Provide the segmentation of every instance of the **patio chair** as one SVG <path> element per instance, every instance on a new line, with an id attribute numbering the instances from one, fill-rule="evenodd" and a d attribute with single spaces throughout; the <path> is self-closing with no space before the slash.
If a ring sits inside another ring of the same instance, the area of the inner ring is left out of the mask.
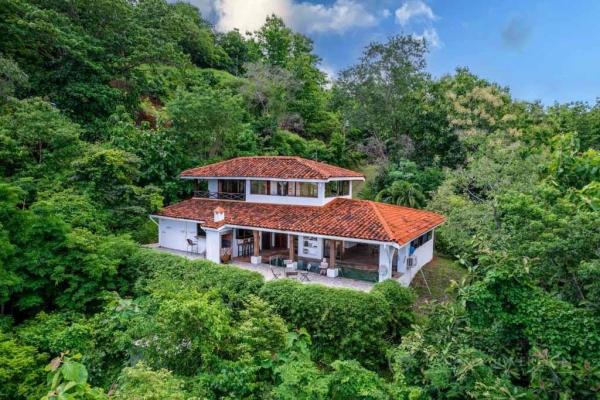
<path id="1" fill-rule="evenodd" d="M 279 279 L 281 277 L 282 273 L 277 271 L 272 267 L 270 267 L 270 269 L 273 275 L 274 279 Z"/>
<path id="2" fill-rule="evenodd" d="M 306 271 L 307 270 L 307 266 L 304 260 L 299 259 L 297 262 L 297 269 L 302 271 Z"/>
<path id="3" fill-rule="evenodd" d="M 320 265 L 318 264 L 313 263 L 309 263 L 308 266 L 308 271 L 315 273 L 319 273 L 320 269 Z"/>
<path id="4" fill-rule="evenodd" d="M 298 277 L 300 281 L 304 281 L 309 282 L 310 280 L 308 274 L 308 272 L 304 271 L 298 271 Z"/>
<path id="5" fill-rule="evenodd" d="M 187 251 L 189 252 L 193 252 L 195 246 L 196 248 L 196 253 L 198 250 L 198 242 L 193 240 L 189 238 L 186 239 L 187 243 Z"/>

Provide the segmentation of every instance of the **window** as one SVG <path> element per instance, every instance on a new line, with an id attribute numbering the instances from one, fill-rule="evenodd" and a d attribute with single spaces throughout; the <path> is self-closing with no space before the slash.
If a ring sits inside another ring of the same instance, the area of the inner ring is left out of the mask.
<path id="1" fill-rule="evenodd" d="M 410 245 L 414 248 L 418 248 L 432 239 L 433 234 L 432 231 L 427 232 L 416 239 L 412 240 Z"/>
<path id="2" fill-rule="evenodd" d="M 267 195 L 271 195 L 271 184 L 273 184 L 276 191 L 275 195 L 282 196 L 311 197 L 318 197 L 318 193 L 317 184 L 312 182 L 296 182 L 280 181 L 276 182 L 264 181 L 251 181 L 251 194 Z"/>
<path id="3" fill-rule="evenodd" d="M 326 183 L 325 188 L 325 197 L 346 196 L 350 194 L 350 181 L 332 181 Z"/>
<path id="4" fill-rule="evenodd" d="M 288 190 L 289 192 L 289 182 L 277 182 L 277 195 L 282 196 L 287 196 L 289 195 Z"/>
<path id="5" fill-rule="evenodd" d="M 270 194 L 270 182 L 268 181 L 258 181 L 255 180 L 251 181 L 251 194 L 267 195 Z"/>
<path id="6" fill-rule="evenodd" d="M 206 237 L 206 233 L 201 226 L 202 225 L 198 223 L 197 226 L 197 237 Z"/>
<path id="7" fill-rule="evenodd" d="M 253 232 L 252 230 L 242 229 L 237 229 L 236 232 L 236 238 L 239 239 L 248 239 L 253 238 Z"/>
<path id="8" fill-rule="evenodd" d="M 219 180 L 218 182 L 219 188 L 219 192 L 224 193 L 245 193 L 245 180 Z"/>
<path id="9" fill-rule="evenodd" d="M 296 185 L 296 196 L 305 197 L 316 197 L 318 196 L 317 189 L 317 185 L 316 183 L 308 182 L 297 182 Z"/>

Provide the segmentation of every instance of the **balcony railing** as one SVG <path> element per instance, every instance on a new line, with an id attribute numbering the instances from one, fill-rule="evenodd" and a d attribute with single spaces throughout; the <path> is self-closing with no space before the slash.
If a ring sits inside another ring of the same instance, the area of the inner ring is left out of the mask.
<path id="1" fill-rule="evenodd" d="M 238 200 L 245 201 L 245 193 L 230 193 L 222 192 L 200 191 L 194 191 L 194 197 L 201 198 L 215 199 L 232 200 Z"/>

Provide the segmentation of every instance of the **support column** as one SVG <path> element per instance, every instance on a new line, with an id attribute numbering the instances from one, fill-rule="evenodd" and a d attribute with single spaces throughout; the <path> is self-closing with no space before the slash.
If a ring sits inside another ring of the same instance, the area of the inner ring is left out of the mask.
<path id="1" fill-rule="evenodd" d="M 295 258 L 294 239 L 293 235 L 289 234 L 288 235 L 288 241 L 289 255 L 289 259 L 294 262 Z"/>
<path id="2" fill-rule="evenodd" d="M 260 236 L 259 231 L 254 230 L 253 233 L 253 255 L 255 256 L 259 256 L 260 254 Z"/>
<path id="3" fill-rule="evenodd" d="M 383 281 L 387 279 L 391 279 L 392 275 L 392 261 L 394 252 L 394 248 L 388 245 L 383 245 L 383 244 L 379 246 L 379 282 Z"/>
<path id="4" fill-rule="evenodd" d="M 329 246 L 330 250 L 329 265 L 330 268 L 334 268 L 335 267 L 336 259 L 336 241 L 334 240 L 330 240 L 330 244 Z"/>
<path id="5" fill-rule="evenodd" d="M 206 258 L 211 261 L 216 263 L 220 263 L 221 239 L 220 233 L 215 230 L 206 229 Z"/>
<path id="6" fill-rule="evenodd" d="M 260 232 L 254 229 L 253 234 L 253 255 L 251 258 L 251 263 L 257 265 L 255 264 L 259 264 L 262 262 L 262 258 L 260 255 Z"/>

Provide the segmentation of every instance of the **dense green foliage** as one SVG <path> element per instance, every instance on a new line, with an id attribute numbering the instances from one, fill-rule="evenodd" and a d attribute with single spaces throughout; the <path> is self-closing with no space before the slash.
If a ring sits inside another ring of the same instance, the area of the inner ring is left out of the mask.
<path id="1" fill-rule="evenodd" d="M 161 0 L 126 1 L 0 0 L 0 399 L 50 398 L 115 399 L 261 398 L 286 399 L 517 399 L 594 399 L 600 394 L 600 106 L 580 103 L 545 106 L 513 100 L 508 89 L 475 76 L 465 68 L 435 80 L 426 71 L 427 44 L 407 35 L 368 45 L 357 63 L 327 83 L 310 39 L 293 31 L 274 15 L 257 31 L 216 33 L 192 5 Z M 176 177 L 183 169 L 241 155 L 259 154 L 297 155 L 343 166 L 377 170 L 376 177 L 364 185 L 361 197 L 438 211 L 448 220 L 436 233 L 436 247 L 465 266 L 467 279 L 452 285 L 454 302 L 430 304 L 424 316 L 412 313 L 413 293 L 391 281 L 378 284 L 369 294 L 282 281 L 267 283 L 256 273 L 153 253 L 138 246 L 156 240 L 156 227 L 146 216 L 160 207 L 188 196 L 192 188 Z"/>
<path id="2" fill-rule="evenodd" d="M 275 311 L 296 329 L 305 328 L 311 336 L 315 353 L 319 359 L 331 362 L 339 358 L 348 359 L 359 359 L 369 366 L 376 366 L 385 361 L 386 346 L 389 332 L 397 332 L 407 329 L 412 321 L 410 309 L 412 302 L 411 296 L 404 293 L 409 291 L 395 282 L 378 284 L 386 287 L 368 294 L 352 290 L 327 288 L 316 285 L 303 285 L 297 282 L 282 280 L 267 283 L 261 292 L 261 297 L 274 306 Z M 397 318 L 405 312 L 405 318 Z M 398 299 L 404 300 L 396 303 Z"/>

